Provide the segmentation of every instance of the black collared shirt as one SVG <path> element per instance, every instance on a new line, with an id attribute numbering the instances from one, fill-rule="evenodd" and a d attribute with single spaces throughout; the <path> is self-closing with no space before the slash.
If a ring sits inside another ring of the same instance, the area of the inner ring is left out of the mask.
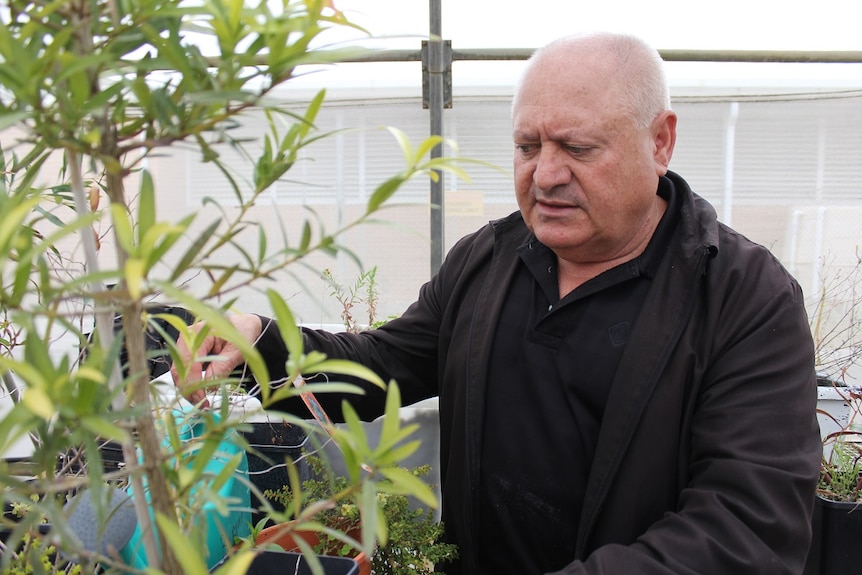
<path id="1" fill-rule="evenodd" d="M 609 392 L 620 359 L 655 272 L 669 244 L 679 213 L 678 199 L 669 180 L 662 177 L 658 192 L 669 205 L 644 253 L 599 275 L 559 299 L 556 255 L 534 238 L 518 249 L 521 261 L 502 312 L 494 337 L 487 390 L 480 478 L 479 560 L 482 574 L 535 574 L 558 570 L 573 560 L 576 537 L 586 485 Z"/>

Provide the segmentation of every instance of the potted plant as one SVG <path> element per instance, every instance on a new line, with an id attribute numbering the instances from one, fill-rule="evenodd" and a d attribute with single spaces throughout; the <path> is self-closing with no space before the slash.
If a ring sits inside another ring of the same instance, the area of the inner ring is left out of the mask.
<path id="1" fill-rule="evenodd" d="M 824 445 L 825 453 L 821 469 L 814 510 L 812 543 L 804 573 L 808 575 L 840 575 L 857 573 L 862 562 L 862 550 L 857 543 L 862 533 L 862 427 L 857 424 L 849 424 L 840 430 L 828 435 Z M 844 390 L 849 405 L 854 406 L 854 415 L 861 415 L 858 409 L 862 394 L 857 390 Z"/>
<path id="2" fill-rule="evenodd" d="M 313 556 L 325 568 L 324 561 L 330 561 L 332 569 L 346 569 L 354 571 L 358 575 L 371 575 L 369 555 L 359 548 L 351 547 L 351 552 L 342 554 L 326 547 L 321 541 L 321 533 L 311 529 L 302 529 L 292 522 L 272 525 L 263 529 L 258 533 L 254 535 L 254 545 L 265 551 L 273 546 L 277 547 L 286 552 L 307 557 Z M 353 529 L 342 534 L 358 544 L 359 529 Z M 284 565 L 276 565 L 277 570 L 265 572 L 261 571 L 260 575 L 273 575 L 284 572 Z M 339 559 L 333 563 L 330 558 Z M 329 569 L 324 569 L 330 575 Z"/>
<path id="3" fill-rule="evenodd" d="M 369 561 L 358 549 L 357 541 L 362 529 L 362 512 L 351 495 L 355 490 L 346 477 L 335 473 L 325 461 L 316 456 L 309 456 L 307 460 L 313 476 L 297 485 L 286 485 L 276 490 L 266 491 L 264 495 L 287 509 L 301 508 L 304 501 L 308 509 L 319 509 L 311 519 L 324 527 L 318 532 L 284 530 L 284 524 L 270 526 L 263 530 L 267 534 L 279 535 L 279 529 L 288 538 L 301 537 L 320 554 L 359 556 L 360 573 L 380 575 L 429 575 L 434 572 L 434 565 L 457 557 L 457 546 L 442 541 L 443 525 L 434 518 L 433 508 L 421 503 L 415 504 L 402 488 L 387 481 L 381 483 L 376 498 L 387 528 L 387 537 L 375 550 Z M 431 469 L 426 465 L 412 469 L 402 468 L 402 472 L 419 479 L 425 477 Z M 333 501 L 334 505 L 319 505 L 324 501 Z M 428 496 L 425 503 L 433 503 L 433 496 Z"/>
<path id="4" fill-rule="evenodd" d="M 848 375 L 857 369 L 862 355 L 862 321 L 860 314 L 862 299 L 858 282 L 862 277 L 862 258 L 858 257 L 848 273 L 823 286 L 813 316 L 812 324 L 818 368 L 818 417 L 824 447 L 814 511 L 812 543 L 805 569 L 805 575 L 837 575 L 857 573 L 862 563 L 862 548 L 857 544 L 862 533 L 862 390 L 848 381 Z"/>
<path id="5" fill-rule="evenodd" d="M 343 60 L 344 51 L 312 48 L 329 28 L 351 25 L 328 0 L 289 0 L 281 4 L 265 2 L 146 0 L 41 3 L 27 0 L 12 0 L 0 13 L 0 128 L 3 132 L 0 161 L 0 308 L 4 332 L 0 371 L 14 401 L 0 422 L 0 453 L 23 440 L 32 442 L 32 451 L 24 460 L 0 461 L 3 505 L 29 504 L 52 527 L 52 545 L 87 571 L 128 568 L 119 554 L 84 548 L 69 527 L 65 496 L 84 490 L 92 494 L 95 526 L 105 530 L 107 496 L 118 484 L 131 495 L 147 566 L 170 575 L 206 573 L 219 558 L 205 554 L 203 515 L 237 512 L 243 506 L 220 490 L 229 481 L 242 476 L 244 452 L 229 453 L 215 469 L 208 465 L 223 446 L 242 445 L 236 434 L 243 424 L 228 417 L 231 395 L 241 386 L 238 377 L 206 383 L 220 388 L 221 410 L 202 411 L 171 396 L 151 376 L 146 336 L 148 327 L 165 332 L 163 321 L 193 344 L 212 332 L 240 346 L 249 371 L 261 385 L 261 410 L 299 389 L 270 387 L 262 358 L 225 319 L 237 290 L 269 278 L 315 250 L 338 251 L 338 229 L 330 233 L 309 224 L 294 245 L 273 246 L 263 228 L 247 216 L 259 197 L 291 168 L 303 147 L 323 135 L 314 132 L 314 120 L 324 98 L 322 90 L 301 114 L 287 113 L 269 98 L 275 88 L 293 79 L 298 66 Z M 205 212 L 164 220 L 148 161 L 176 144 L 197 146 L 203 157 L 219 166 L 234 189 L 236 207 L 219 206 L 212 220 Z M 246 113 L 263 108 L 268 114 L 270 131 L 260 137 L 252 178 L 247 186 L 235 179 L 219 154 L 219 145 L 244 147 L 229 131 Z M 270 290 L 268 298 L 291 351 L 290 375 L 326 370 L 386 384 L 359 366 L 328 363 L 325 357 L 304 354 L 293 316 L 280 294 Z M 405 169 L 377 186 L 356 226 L 377 211 L 405 180 L 452 167 L 443 160 L 424 157 L 441 139 L 433 138 L 414 149 L 397 133 L 405 153 Z M 350 477 L 372 494 L 379 477 L 398 465 L 392 454 L 366 446 L 354 425 L 338 433 L 377 475 Z M 1 519 L 10 530 L 0 569 L 9 568 L 21 543 L 39 536 L 32 520 Z M 194 320 L 206 320 L 209 330 L 193 331 L 185 319 L 152 310 L 153 302 L 186 309 Z M 108 443 L 118 446 L 123 464 L 106 471 L 101 448 Z M 257 236 L 258 254 L 238 250 L 237 237 L 250 233 Z M 249 563 L 253 556 L 244 551 L 231 558 L 233 573 Z M 205 55 L 192 36 L 211 38 L 213 55 Z M 74 465 L 58 462 L 58 456 L 74 452 Z M 218 533 L 227 549 L 233 543 L 231 533 Z M 331 391 L 352 391 L 352 386 L 332 384 Z M 176 360 L 176 351 L 167 337 L 165 350 Z M 367 544 L 379 528 L 372 520 Z M 186 436 L 188 426 L 203 432 Z"/>
<path id="6" fill-rule="evenodd" d="M 438 505 L 434 492 L 421 478 L 428 469 L 409 471 L 395 464 L 386 465 L 381 463 L 400 461 L 418 449 L 419 442 L 409 438 L 416 429 L 415 425 L 402 426 L 399 413 L 400 397 L 397 383 L 391 382 L 387 390 L 387 404 L 382 420 L 382 434 L 375 448 L 363 440 L 357 442 L 362 424 L 350 406 L 344 405 L 346 425 L 343 429 L 324 421 L 324 429 L 348 461 L 361 462 L 359 466 L 342 463 L 353 477 L 334 474 L 329 462 L 317 454 L 302 455 L 314 476 L 301 481 L 295 464 L 288 464 L 289 485 L 262 493 L 265 498 L 276 503 L 280 511 L 267 507 L 267 515 L 234 551 L 239 558 L 244 550 L 276 546 L 285 551 L 296 551 L 309 555 L 311 560 L 327 557 L 349 557 L 357 563 L 359 575 L 376 574 L 430 574 L 434 561 L 454 556 L 454 546 L 437 541 L 442 535 L 442 526 L 434 520 L 432 510 Z M 426 506 L 413 510 L 407 510 L 408 495 Z M 361 468 L 363 480 L 356 480 Z"/>

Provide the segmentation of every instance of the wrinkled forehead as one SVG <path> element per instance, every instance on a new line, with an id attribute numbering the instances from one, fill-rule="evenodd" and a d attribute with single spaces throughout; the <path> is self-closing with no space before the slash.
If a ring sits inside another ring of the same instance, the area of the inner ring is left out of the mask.
<path id="1" fill-rule="evenodd" d="M 518 85 L 513 102 L 513 109 L 523 105 L 544 105 L 555 100 L 561 104 L 576 104 L 581 101 L 587 103 L 593 100 L 604 100 L 610 104 L 618 98 L 621 92 L 619 66 L 615 64 L 613 56 L 578 46 L 574 48 L 561 46 L 549 51 L 541 53 L 531 60 Z"/>
<path id="2" fill-rule="evenodd" d="M 544 109 L 546 114 L 562 113 L 564 111 L 578 112 L 576 115 L 627 115 L 625 92 L 612 68 L 608 68 L 604 60 L 588 60 L 577 61 L 562 59 L 547 59 L 536 63 L 523 77 L 513 101 L 512 114 L 513 121 L 524 114 L 534 116 L 536 109 Z"/>

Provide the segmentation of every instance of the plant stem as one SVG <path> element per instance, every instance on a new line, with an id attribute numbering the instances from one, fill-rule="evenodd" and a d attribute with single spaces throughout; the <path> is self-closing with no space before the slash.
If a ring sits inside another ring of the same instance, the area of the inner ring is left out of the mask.
<path id="1" fill-rule="evenodd" d="M 66 152 L 70 168 L 71 182 L 70 186 L 73 194 L 76 210 L 81 217 L 89 214 L 89 204 L 84 191 L 80 160 L 76 151 L 69 148 Z M 106 351 L 112 347 L 114 339 L 113 324 L 113 315 L 111 306 L 96 306 L 94 316 L 96 331 L 101 348 Z M 95 240 L 90 228 L 80 230 L 80 235 L 84 249 L 85 265 L 90 274 L 98 273 L 99 267 Z M 119 363 L 115 361 L 112 367 L 108 390 L 113 397 L 112 406 L 115 410 L 122 410 L 125 406 L 124 395 L 117 392 L 122 384 Z M 94 294 L 107 292 L 105 286 L 96 279 L 90 282 L 90 289 Z"/>
<path id="2" fill-rule="evenodd" d="M 156 462 L 160 461 L 160 444 L 156 431 L 150 405 L 144 342 L 140 303 L 130 301 L 121 311 L 131 373 L 140 374 L 131 382 L 131 402 L 142 410 L 143 415 L 136 418 L 134 427 L 139 436 L 142 457 L 145 462 Z M 133 474 L 131 478 L 137 518 L 140 525 L 149 567 L 157 567 L 160 562 L 145 491 L 139 475 Z M 169 517 L 175 517 L 175 510 L 167 490 L 165 479 L 156 463 L 143 466 L 148 480 L 150 495 L 149 499 L 154 511 Z M 71 186 L 77 210 L 81 216 L 89 213 L 89 204 L 85 196 L 79 157 L 74 150 L 68 150 L 71 178 Z M 112 306 L 97 306 L 95 317 L 97 337 L 103 349 L 110 349 L 114 339 Z M 123 383 L 119 364 L 115 360 L 108 386 L 113 397 L 112 404 L 116 412 L 126 406 L 126 394 L 118 392 Z M 87 270 L 92 274 L 98 273 L 99 268 L 95 243 L 91 229 L 81 229 Z M 160 543 L 164 553 L 164 565 L 168 573 L 179 574 L 183 573 L 164 537 L 160 534 Z M 124 458 L 130 466 L 139 457 L 131 439 L 122 443 Z M 108 177 L 110 197 L 123 199 L 121 179 Z M 94 280 L 91 284 L 92 293 L 105 293 L 105 287 L 99 282 Z M 124 257 L 120 249 L 118 259 L 122 261 Z M 117 190 L 118 179 L 121 186 Z"/>

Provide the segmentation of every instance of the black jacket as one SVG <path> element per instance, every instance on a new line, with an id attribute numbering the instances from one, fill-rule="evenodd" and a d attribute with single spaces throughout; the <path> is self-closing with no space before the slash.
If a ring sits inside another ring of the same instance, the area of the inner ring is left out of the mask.
<path id="1" fill-rule="evenodd" d="M 810 520 L 821 452 L 817 420 L 813 346 L 800 286 L 767 250 L 718 222 L 712 206 L 691 192 L 684 179 L 670 172 L 667 176 L 682 197 L 680 221 L 628 343 L 611 390 L 598 441 L 579 530 L 576 559 L 561 574 L 661 574 L 678 573 L 758 575 L 801 573 L 810 538 Z M 442 511 L 448 537 L 459 544 L 462 560 L 447 573 L 477 574 L 472 548 L 484 392 L 493 330 L 518 258 L 515 249 L 531 236 L 518 212 L 485 227 L 456 243 L 437 275 L 421 288 L 419 299 L 400 317 L 382 328 L 356 335 L 304 330 L 306 347 L 357 360 L 399 383 L 405 404 L 440 395 Z M 284 347 L 271 328 L 258 346 L 274 373 L 283 372 Z M 372 390 L 352 404 L 369 420 L 382 412 L 382 393 Z M 339 399 L 321 397 L 330 413 L 337 414 Z"/>

